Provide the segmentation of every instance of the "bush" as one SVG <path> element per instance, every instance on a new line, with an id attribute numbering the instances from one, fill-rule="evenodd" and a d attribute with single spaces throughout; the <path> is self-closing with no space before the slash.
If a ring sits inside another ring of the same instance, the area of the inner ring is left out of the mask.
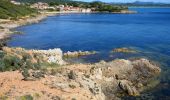
<path id="1" fill-rule="evenodd" d="M 22 61 L 17 57 L 6 55 L 2 60 L 4 64 L 5 68 L 5 72 L 7 69 L 8 71 L 13 70 L 13 71 L 19 69 L 20 67 L 23 63 L 24 62 L 20 62 Z"/>
<path id="2" fill-rule="evenodd" d="M 30 77 L 30 75 L 28 71 L 28 69 L 24 68 L 22 70 L 22 74 L 24 78 L 25 81 L 26 79 L 27 81 L 28 77 Z"/>
<path id="3" fill-rule="evenodd" d="M 18 99 L 21 100 L 33 100 L 33 97 L 30 95 L 25 95 L 23 96 L 22 96 Z"/>
<path id="4" fill-rule="evenodd" d="M 0 71 L 15 71 L 16 70 L 25 68 L 30 69 L 37 69 L 35 70 L 40 69 L 40 65 L 36 63 L 32 63 L 30 59 L 29 58 L 28 60 L 29 56 L 24 56 L 23 59 L 21 59 L 13 55 L 5 55 L 0 53 Z"/>

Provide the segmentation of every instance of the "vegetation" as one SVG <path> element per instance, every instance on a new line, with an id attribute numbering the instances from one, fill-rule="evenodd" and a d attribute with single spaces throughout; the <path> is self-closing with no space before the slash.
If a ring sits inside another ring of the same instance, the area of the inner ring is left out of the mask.
<path id="1" fill-rule="evenodd" d="M 0 71 L 14 71 L 19 69 L 23 70 L 24 74 L 25 74 L 27 69 L 40 69 L 40 65 L 38 63 L 34 64 L 36 63 L 31 63 L 30 59 L 29 58 L 30 56 L 26 54 L 25 54 L 23 58 L 21 60 L 20 58 L 15 56 L 16 55 L 7 55 L 2 52 L 0 52 Z"/>
<path id="2" fill-rule="evenodd" d="M 105 11 L 110 12 L 120 12 L 121 10 L 125 10 L 129 9 L 125 6 L 119 6 L 108 4 L 101 2 L 92 2 L 91 4 L 90 2 L 90 7 L 95 8 L 96 11 L 105 12 Z"/>
<path id="3" fill-rule="evenodd" d="M 105 11 L 110 12 L 120 12 L 122 10 L 127 10 L 128 8 L 126 6 L 114 5 L 102 2 L 97 1 L 95 2 L 90 2 L 92 3 L 86 2 L 77 1 L 67 0 L 18 0 L 16 1 L 27 3 L 43 2 L 45 2 L 49 4 L 50 6 L 61 5 L 67 5 L 75 7 L 90 8 L 94 8 L 95 11 L 99 11 L 101 12 Z"/>
<path id="4" fill-rule="evenodd" d="M 36 13 L 38 12 L 34 9 L 32 9 L 24 5 L 15 5 L 11 3 L 7 0 L 0 0 L 0 18 L 3 19 L 15 19 L 25 16 L 30 15 L 34 13 Z"/>
<path id="5" fill-rule="evenodd" d="M 30 95 L 25 95 L 23 96 L 22 96 L 18 99 L 21 100 L 33 100 L 34 98 Z"/>
<path id="6" fill-rule="evenodd" d="M 1 51 L 2 47 L 6 45 L 6 40 L 4 39 L 2 40 L 0 40 L 0 49 Z"/>

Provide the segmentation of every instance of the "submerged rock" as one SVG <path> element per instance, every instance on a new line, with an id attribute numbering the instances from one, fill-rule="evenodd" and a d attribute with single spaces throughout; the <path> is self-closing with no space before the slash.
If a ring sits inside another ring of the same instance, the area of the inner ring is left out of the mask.
<path id="1" fill-rule="evenodd" d="M 117 48 L 115 49 L 112 50 L 113 54 L 114 52 L 123 53 L 137 53 L 137 51 L 133 49 L 127 48 Z"/>

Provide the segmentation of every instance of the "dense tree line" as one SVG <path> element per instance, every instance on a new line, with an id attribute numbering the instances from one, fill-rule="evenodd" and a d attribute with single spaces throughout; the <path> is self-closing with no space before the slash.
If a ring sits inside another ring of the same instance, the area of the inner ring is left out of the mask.
<path id="1" fill-rule="evenodd" d="M 129 7 L 119 5 L 118 7 L 118 5 L 114 5 L 101 2 L 94 2 L 90 3 L 90 5 L 91 7 L 96 9 L 96 11 L 100 11 L 101 12 L 105 11 L 110 12 L 120 12 L 122 10 L 127 10 L 128 8 Z"/>

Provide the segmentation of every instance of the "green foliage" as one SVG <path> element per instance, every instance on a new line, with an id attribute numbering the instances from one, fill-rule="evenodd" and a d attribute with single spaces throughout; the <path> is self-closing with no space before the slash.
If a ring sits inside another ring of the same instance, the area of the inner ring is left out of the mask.
<path id="1" fill-rule="evenodd" d="M 6 69 L 0 69 L 3 71 L 7 70 L 11 71 L 9 70 L 14 70 L 19 69 L 22 64 L 22 63 L 19 58 L 12 56 L 6 55 L 8 56 L 4 56 L 4 58 L 2 60 L 4 64 L 4 67 L 2 67 Z"/>
<path id="2" fill-rule="evenodd" d="M 77 87 L 76 86 L 71 84 L 69 84 L 69 87 L 73 89 Z"/>
<path id="3" fill-rule="evenodd" d="M 105 12 L 105 11 L 110 12 L 120 12 L 122 10 L 127 10 L 128 8 L 124 6 L 119 6 L 108 4 L 101 2 L 94 2 L 90 3 L 90 6 L 96 9 L 96 11 Z"/>
<path id="4" fill-rule="evenodd" d="M 10 19 L 8 18 L 15 20 L 21 17 L 29 15 L 33 13 L 37 13 L 38 12 L 34 9 L 32 9 L 26 6 L 22 5 L 15 5 L 11 3 L 7 0 L 0 0 L 0 18 L 3 19 Z"/>
<path id="5" fill-rule="evenodd" d="M 8 100 L 8 97 L 4 95 L 0 95 L 0 100 Z"/>
<path id="6" fill-rule="evenodd" d="M 21 100 L 33 100 L 33 97 L 30 95 L 25 95 L 23 96 L 22 96 L 18 99 Z"/>
<path id="7" fill-rule="evenodd" d="M 34 97 L 37 99 L 40 98 L 40 94 L 36 93 L 34 93 L 33 96 Z"/>
<path id="8" fill-rule="evenodd" d="M 76 7 L 89 8 L 95 8 L 95 11 L 99 11 L 101 12 L 105 11 L 110 12 L 120 12 L 120 11 L 125 9 L 127 10 L 128 8 L 124 6 L 110 4 L 102 2 L 97 1 L 89 3 L 89 2 L 74 1 L 72 0 L 28 0 L 30 1 L 26 0 L 18 0 L 16 1 L 23 2 L 32 3 L 41 2 L 45 2 L 49 4 L 50 6 L 61 5 L 67 5 Z"/>
<path id="9" fill-rule="evenodd" d="M 23 68 L 22 70 L 22 74 L 24 78 L 24 80 L 28 80 L 27 79 L 30 75 L 27 68 Z"/>
<path id="10" fill-rule="evenodd" d="M 2 47 L 6 45 L 6 40 L 0 40 L 0 50 L 2 50 Z"/>
<path id="11" fill-rule="evenodd" d="M 14 55 L 9 55 L 1 53 L 0 54 L 0 71 L 14 71 L 20 69 L 26 68 L 27 69 L 37 69 L 35 70 L 40 69 L 40 65 L 36 63 L 32 63 L 30 60 L 30 56 L 28 54 L 24 54 L 22 59 L 21 59 Z"/>

